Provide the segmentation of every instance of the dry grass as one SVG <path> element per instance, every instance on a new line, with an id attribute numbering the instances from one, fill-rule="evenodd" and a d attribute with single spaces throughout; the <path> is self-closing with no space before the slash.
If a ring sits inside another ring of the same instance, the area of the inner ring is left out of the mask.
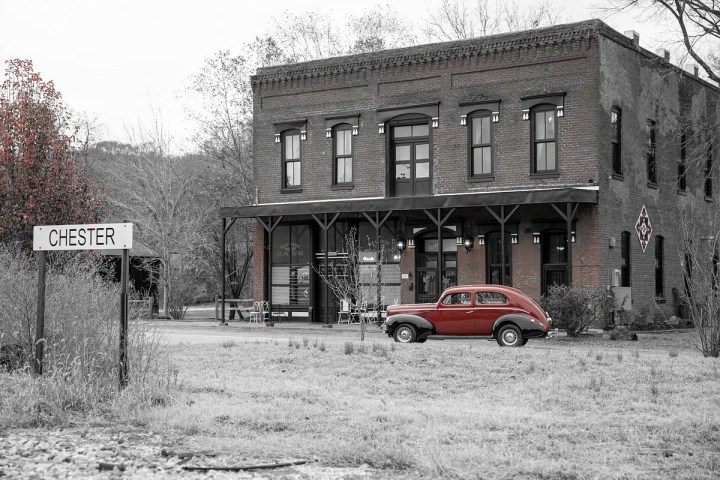
<path id="1" fill-rule="evenodd" d="M 686 349 L 648 351 L 633 345 L 624 357 L 620 349 L 574 346 L 540 344 L 520 349 L 502 349 L 490 343 L 433 342 L 397 346 L 384 342 L 368 345 L 336 343 L 323 350 L 311 342 L 291 340 L 288 345 L 272 341 L 240 344 L 231 348 L 203 345 L 174 347 L 180 388 L 172 405 L 129 414 L 126 420 L 186 438 L 187 445 L 261 458 L 317 458 L 322 464 L 337 466 L 368 464 L 379 469 L 381 478 L 415 477 L 536 479 L 719 478 L 720 472 L 720 375 L 717 361 Z"/>

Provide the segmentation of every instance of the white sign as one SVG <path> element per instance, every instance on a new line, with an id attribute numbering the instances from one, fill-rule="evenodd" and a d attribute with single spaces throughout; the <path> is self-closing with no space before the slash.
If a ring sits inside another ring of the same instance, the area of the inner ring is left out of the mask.
<path id="1" fill-rule="evenodd" d="M 126 249 L 132 248 L 133 236 L 133 223 L 115 223 L 113 224 L 92 224 L 35 226 L 33 230 L 33 250 L 39 251 L 44 250 L 93 250 Z"/>

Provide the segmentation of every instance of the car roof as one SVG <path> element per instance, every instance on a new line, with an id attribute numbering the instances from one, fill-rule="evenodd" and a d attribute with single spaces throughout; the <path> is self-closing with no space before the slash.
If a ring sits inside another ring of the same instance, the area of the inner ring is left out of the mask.
<path id="1" fill-rule="evenodd" d="M 491 292 L 501 292 L 517 294 L 521 295 L 526 296 L 523 292 L 515 288 L 507 286 L 494 284 L 473 284 L 471 285 L 462 285 L 451 287 L 445 290 L 445 293 L 452 293 L 463 292 L 469 290 L 475 291 L 479 290 Z"/>

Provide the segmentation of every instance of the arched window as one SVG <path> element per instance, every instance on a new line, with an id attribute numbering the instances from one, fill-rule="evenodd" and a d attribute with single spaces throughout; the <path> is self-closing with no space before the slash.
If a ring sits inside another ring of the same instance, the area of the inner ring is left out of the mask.
<path id="1" fill-rule="evenodd" d="M 334 130 L 333 141 L 334 145 L 333 150 L 333 185 L 348 186 L 353 185 L 353 172 L 354 168 L 353 155 L 353 138 L 351 125 L 347 124 L 338 125 Z"/>
<path id="2" fill-rule="evenodd" d="M 616 175 L 623 175 L 623 170 L 621 152 L 622 119 L 622 110 L 618 107 L 612 107 L 610 116 L 611 132 L 612 160 L 612 173 Z"/>
<path id="3" fill-rule="evenodd" d="M 655 239 L 655 297 L 660 299 L 664 298 L 664 236 L 656 236 Z"/>
<path id="4" fill-rule="evenodd" d="M 621 235 L 621 287 L 631 287 L 631 276 L 630 239 L 631 237 L 629 232 L 623 231 Z"/>
<path id="5" fill-rule="evenodd" d="M 555 173 L 558 171 L 557 164 L 557 139 L 556 116 L 556 107 L 553 105 L 541 105 L 532 109 L 532 160 L 532 173 Z"/>
<path id="6" fill-rule="evenodd" d="M 282 164 L 283 188 L 288 189 L 300 188 L 302 186 L 301 179 L 301 174 L 302 152 L 299 130 L 287 130 L 282 133 Z"/>
<path id="7" fill-rule="evenodd" d="M 485 178 L 492 177 L 494 170 L 492 150 L 492 124 L 490 111 L 479 111 L 470 115 L 468 123 L 469 135 L 469 174 L 471 178 Z"/>

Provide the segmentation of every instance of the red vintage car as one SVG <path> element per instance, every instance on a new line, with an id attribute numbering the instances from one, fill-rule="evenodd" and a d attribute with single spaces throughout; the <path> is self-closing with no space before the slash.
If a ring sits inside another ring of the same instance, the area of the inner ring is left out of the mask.
<path id="1" fill-rule="evenodd" d="M 537 303 L 515 288 L 499 285 L 473 285 L 469 286 L 458 286 L 447 289 L 436 304 L 393 305 L 388 307 L 387 320 L 384 325 L 385 332 L 400 343 L 423 342 L 431 335 L 444 336 L 476 336 L 496 339 L 500 346 L 521 346 L 526 344 L 529 338 L 539 338 L 547 336 L 550 329 L 551 320 Z"/>

